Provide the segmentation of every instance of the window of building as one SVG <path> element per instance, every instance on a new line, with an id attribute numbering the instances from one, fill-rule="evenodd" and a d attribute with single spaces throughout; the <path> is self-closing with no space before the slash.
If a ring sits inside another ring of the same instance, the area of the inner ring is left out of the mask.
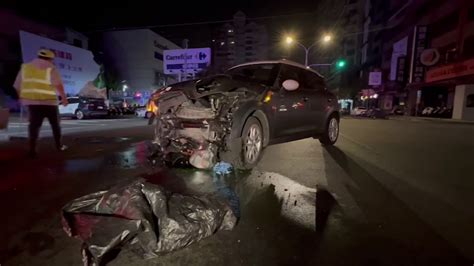
<path id="1" fill-rule="evenodd" d="M 452 14 L 448 15 L 437 21 L 429 25 L 428 35 L 429 33 L 432 38 L 435 38 L 452 31 L 457 27 L 459 15 L 459 14 L 458 10 L 457 12 L 453 12 Z"/>
<path id="2" fill-rule="evenodd" d="M 245 41 L 245 44 L 252 44 L 253 43 L 252 40 L 249 40 Z"/>
<path id="3" fill-rule="evenodd" d="M 374 55 L 375 54 L 379 54 L 380 50 L 380 48 L 379 47 L 375 47 L 373 50 Z"/>
<path id="4" fill-rule="evenodd" d="M 380 40 L 382 36 L 382 32 L 377 32 L 374 37 L 374 41 L 376 41 Z"/>
<path id="5" fill-rule="evenodd" d="M 155 59 L 157 59 L 163 61 L 163 54 L 162 54 L 159 52 L 155 51 L 154 54 Z"/>
<path id="6" fill-rule="evenodd" d="M 250 33 L 254 31 L 253 30 L 249 28 L 245 30 L 246 33 Z"/>
<path id="7" fill-rule="evenodd" d="M 474 94 L 469 94 L 466 99 L 466 107 L 474 107 Z"/>
<path id="8" fill-rule="evenodd" d="M 474 7 L 473 7 L 469 9 L 468 14 L 468 20 L 470 21 L 474 21 Z"/>
<path id="9" fill-rule="evenodd" d="M 468 37 L 464 40 L 463 52 L 465 56 L 465 58 L 469 58 L 474 57 L 474 35 L 472 35 Z"/>
<path id="10" fill-rule="evenodd" d="M 246 51 L 250 51 L 254 49 L 253 48 L 252 46 L 246 46 L 245 49 Z"/>
<path id="11" fill-rule="evenodd" d="M 251 52 L 246 52 L 245 55 L 248 56 L 252 56 L 255 55 Z"/>
<path id="12" fill-rule="evenodd" d="M 82 44 L 83 46 L 82 41 L 82 40 L 77 39 L 73 39 L 73 44 L 74 46 L 82 48 Z"/>
<path id="13" fill-rule="evenodd" d="M 346 55 L 349 56 L 353 56 L 355 53 L 355 49 L 349 49 L 346 51 Z"/>

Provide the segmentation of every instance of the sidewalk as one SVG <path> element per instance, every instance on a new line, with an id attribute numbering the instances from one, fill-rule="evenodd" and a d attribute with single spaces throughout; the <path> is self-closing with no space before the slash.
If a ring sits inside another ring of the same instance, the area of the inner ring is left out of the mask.
<path id="1" fill-rule="evenodd" d="M 407 116 L 390 116 L 389 119 L 392 120 L 408 121 L 419 122 L 427 122 L 440 123 L 459 124 L 474 125 L 474 121 L 460 120 L 457 119 L 439 118 L 423 117 Z"/>

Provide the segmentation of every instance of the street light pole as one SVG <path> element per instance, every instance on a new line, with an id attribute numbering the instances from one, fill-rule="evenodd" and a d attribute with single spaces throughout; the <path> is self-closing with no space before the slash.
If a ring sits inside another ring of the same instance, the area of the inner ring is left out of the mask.
<path id="1" fill-rule="evenodd" d="M 305 46 L 299 42 L 295 41 L 295 43 L 302 47 L 304 49 L 305 53 L 305 61 L 304 65 L 307 66 L 308 66 L 309 57 L 309 53 L 312 48 L 317 44 L 315 43 L 308 47 Z"/>
<path id="2" fill-rule="evenodd" d="M 287 43 L 290 44 L 294 42 L 295 43 L 304 49 L 305 53 L 305 59 L 304 64 L 307 68 L 308 67 L 309 55 L 310 50 L 315 47 L 318 43 L 318 42 L 313 43 L 313 44 L 308 47 L 305 46 L 301 43 L 297 41 L 290 37 L 287 37 L 286 40 Z M 326 36 L 325 37 L 329 37 L 323 39 L 324 42 L 329 42 L 331 38 L 330 37 Z"/>

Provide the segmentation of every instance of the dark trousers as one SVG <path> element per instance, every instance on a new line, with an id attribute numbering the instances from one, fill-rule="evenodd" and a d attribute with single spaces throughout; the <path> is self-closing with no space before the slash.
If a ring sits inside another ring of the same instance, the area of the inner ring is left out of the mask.
<path id="1" fill-rule="evenodd" d="M 44 118 L 48 119 L 51 126 L 56 146 L 59 149 L 61 146 L 61 133 L 59 115 L 58 107 L 50 105 L 28 105 L 29 115 L 29 144 L 30 152 L 35 153 L 36 151 L 36 145 L 39 134 L 40 129 Z"/>

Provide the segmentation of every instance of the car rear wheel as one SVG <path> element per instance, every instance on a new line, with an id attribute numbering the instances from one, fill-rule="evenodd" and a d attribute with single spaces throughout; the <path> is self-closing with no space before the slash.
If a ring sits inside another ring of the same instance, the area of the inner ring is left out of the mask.
<path id="1" fill-rule="evenodd" d="M 331 115 L 333 116 L 330 116 L 326 124 L 326 126 L 325 130 L 323 134 L 319 139 L 320 143 L 324 145 L 334 145 L 336 142 L 338 138 L 339 134 L 339 121 L 335 115 Z"/>
<path id="2" fill-rule="evenodd" d="M 85 117 L 84 113 L 80 110 L 76 110 L 75 115 L 76 119 L 81 120 L 85 118 Z"/>
<path id="3" fill-rule="evenodd" d="M 254 117 L 249 117 L 243 128 L 241 137 L 239 143 L 235 146 L 233 150 L 228 151 L 220 155 L 220 158 L 225 161 L 230 162 L 235 168 L 244 170 L 251 169 L 257 165 L 261 158 L 263 154 L 264 148 L 263 144 L 264 136 L 263 132 L 262 127 L 258 119 Z"/>

